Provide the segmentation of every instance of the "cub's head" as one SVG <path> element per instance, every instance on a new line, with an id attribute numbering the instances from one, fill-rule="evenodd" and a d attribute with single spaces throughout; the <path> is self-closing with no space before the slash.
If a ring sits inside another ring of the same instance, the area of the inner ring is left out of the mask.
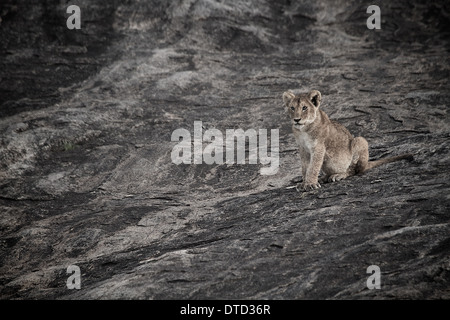
<path id="1" fill-rule="evenodd" d="M 304 125 L 312 123 L 316 118 L 317 113 L 321 102 L 321 94 L 318 90 L 313 90 L 308 93 L 295 95 L 293 92 L 287 91 L 283 93 L 283 98 L 284 106 L 286 110 L 289 115 L 294 128 L 301 129 Z"/>

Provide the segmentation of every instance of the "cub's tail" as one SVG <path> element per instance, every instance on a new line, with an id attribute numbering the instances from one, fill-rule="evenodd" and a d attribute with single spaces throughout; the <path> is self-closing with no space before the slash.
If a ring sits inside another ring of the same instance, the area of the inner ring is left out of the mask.
<path id="1" fill-rule="evenodd" d="M 401 155 L 387 158 L 383 158 L 378 160 L 373 161 L 369 161 L 367 165 L 366 170 L 368 170 L 379 166 L 385 164 L 397 161 L 404 160 L 412 161 L 414 159 L 412 154 L 405 154 Z"/>

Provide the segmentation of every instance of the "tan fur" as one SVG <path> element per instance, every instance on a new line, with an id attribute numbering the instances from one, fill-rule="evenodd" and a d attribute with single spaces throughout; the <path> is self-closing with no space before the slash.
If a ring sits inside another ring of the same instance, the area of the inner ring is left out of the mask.
<path id="1" fill-rule="evenodd" d="M 308 93 L 296 95 L 289 91 L 283 93 L 283 101 L 291 120 L 293 132 L 299 147 L 299 151 L 302 164 L 302 172 L 303 182 L 299 187 L 304 190 L 308 190 L 320 188 L 318 177 L 321 169 L 325 175 L 320 182 L 332 182 L 341 180 L 353 175 L 362 173 L 379 165 L 404 159 L 412 159 L 412 155 L 408 154 L 369 162 L 368 142 L 362 137 L 354 138 L 346 128 L 337 122 L 329 119 L 323 111 L 319 109 L 322 97 L 320 92 L 315 89 Z"/>

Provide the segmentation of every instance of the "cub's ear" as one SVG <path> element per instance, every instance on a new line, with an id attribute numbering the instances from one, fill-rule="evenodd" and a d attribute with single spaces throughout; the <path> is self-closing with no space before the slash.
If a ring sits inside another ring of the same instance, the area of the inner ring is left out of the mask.
<path id="1" fill-rule="evenodd" d="M 282 98 L 283 96 L 283 101 L 285 106 L 288 106 L 291 101 L 295 98 L 295 94 L 290 91 L 286 91 L 285 93 L 284 91 Z"/>
<path id="2" fill-rule="evenodd" d="M 309 99 L 314 106 L 319 107 L 321 103 L 321 93 L 317 90 L 313 90 L 308 94 Z"/>

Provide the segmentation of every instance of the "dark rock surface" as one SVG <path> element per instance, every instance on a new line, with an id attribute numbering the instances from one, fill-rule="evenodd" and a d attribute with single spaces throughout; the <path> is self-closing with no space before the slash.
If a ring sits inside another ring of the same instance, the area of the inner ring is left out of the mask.
<path id="1" fill-rule="evenodd" d="M 450 298 L 450 156 L 448 107 L 450 103 L 449 64 L 450 6 L 444 2 L 408 1 L 381 4 L 381 30 L 369 30 L 366 26 L 368 3 L 356 1 L 214 1 L 210 0 L 146 1 L 80 1 L 82 29 L 66 29 L 65 1 L 4 1 L 0 5 L 1 66 L 0 71 L 0 293 L 1 299 L 191 299 L 206 298 L 271 299 Z M 299 193 L 293 187 L 300 179 L 300 162 L 288 120 L 282 110 L 281 95 L 287 89 L 302 91 L 317 89 L 323 93 L 322 108 L 326 113 L 369 141 L 371 158 L 410 152 L 415 154 L 414 161 L 392 163 L 338 183 L 326 184 L 317 191 Z M 176 164 L 171 162 L 171 133 L 181 127 L 193 133 L 194 121 L 202 121 L 203 129 L 279 129 L 280 167 L 276 175 L 260 175 L 261 165 Z M 81 270 L 81 290 L 69 290 L 66 286 L 68 265 L 78 265 Z M 381 290 L 368 290 L 366 267 L 377 264 L 381 270 Z"/>

